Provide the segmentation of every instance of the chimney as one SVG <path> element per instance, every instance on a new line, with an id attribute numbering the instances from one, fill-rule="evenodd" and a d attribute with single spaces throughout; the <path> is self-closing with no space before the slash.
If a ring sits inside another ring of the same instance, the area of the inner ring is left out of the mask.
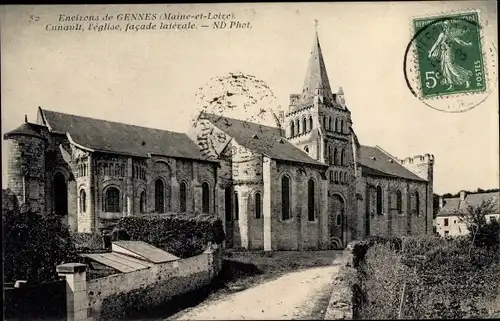
<path id="1" fill-rule="evenodd" d="M 460 192 L 460 200 L 463 201 L 464 201 L 466 196 L 466 192 L 463 190 L 461 191 Z"/>
<path id="2" fill-rule="evenodd" d="M 441 196 L 439 196 L 439 209 L 442 209 L 443 207 L 443 197 Z"/>

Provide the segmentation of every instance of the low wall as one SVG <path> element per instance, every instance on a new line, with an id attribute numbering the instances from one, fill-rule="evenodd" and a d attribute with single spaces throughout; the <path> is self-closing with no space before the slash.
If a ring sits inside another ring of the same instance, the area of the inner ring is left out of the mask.
<path id="1" fill-rule="evenodd" d="M 324 316 L 324 320 L 353 320 L 353 294 L 348 282 L 344 279 L 347 275 L 346 271 L 341 270 L 338 274 L 334 275 L 332 280 L 333 288 L 329 303 Z M 352 269 L 353 261 L 352 248 L 348 246 L 344 251 L 341 263 L 341 269 Z"/>
<path id="2" fill-rule="evenodd" d="M 222 265 L 222 251 L 219 247 L 215 249 L 210 248 L 200 255 L 172 262 L 154 265 L 148 269 L 126 273 L 122 273 L 88 281 L 87 290 L 89 309 L 89 316 L 94 320 L 116 319 L 129 313 L 137 310 L 160 305 L 169 301 L 173 297 L 205 286 L 220 272 Z"/>

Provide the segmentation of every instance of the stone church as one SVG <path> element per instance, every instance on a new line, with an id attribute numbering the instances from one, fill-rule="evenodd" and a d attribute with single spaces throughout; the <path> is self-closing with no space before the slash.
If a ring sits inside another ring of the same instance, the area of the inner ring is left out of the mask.
<path id="1" fill-rule="evenodd" d="M 71 230 L 85 233 L 102 231 L 113 226 L 120 217 L 153 213 L 202 212 L 219 216 L 224 223 L 228 247 L 270 250 L 295 250 L 341 248 L 354 239 L 363 239 L 370 235 L 411 235 L 432 234 L 433 154 L 398 159 L 381 148 L 361 145 L 352 127 L 351 113 L 346 105 L 342 88 L 332 92 L 318 37 L 316 33 L 302 90 L 299 94 L 290 95 L 289 107 L 275 127 L 203 112 L 186 134 L 61 113 L 39 107 L 36 123 L 25 121 L 21 126 L 5 135 L 8 157 L 8 186 L 21 201 L 44 213 L 56 213 L 66 222 Z"/>

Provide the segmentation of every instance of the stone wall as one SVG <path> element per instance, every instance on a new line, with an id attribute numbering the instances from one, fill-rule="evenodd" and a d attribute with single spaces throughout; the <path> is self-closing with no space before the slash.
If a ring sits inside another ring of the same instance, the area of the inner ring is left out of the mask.
<path id="1" fill-rule="evenodd" d="M 207 284 L 219 273 L 222 267 L 222 252 L 220 248 L 215 249 L 209 248 L 208 250 L 197 256 L 177 261 L 158 264 L 153 264 L 150 268 L 133 272 L 117 274 L 102 278 L 87 281 L 87 291 L 89 314 L 95 321 L 103 319 L 115 319 L 124 314 L 127 306 L 134 305 L 133 309 L 145 308 L 164 303 L 174 296 L 198 289 Z"/>
<path id="2" fill-rule="evenodd" d="M 362 198 L 358 203 L 357 232 L 365 238 L 370 235 L 389 236 L 424 235 L 429 225 L 425 222 L 430 216 L 432 220 L 432 211 L 429 212 L 427 194 L 427 182 L 405 180 L 405 179 L 394 178 L 374 177 L 363 177 L 358 184 L 358 192 Z M 377 215 L 376 208 L 376 186 L 382 187 L 382 213 Z M 401 212 L 398 212 L 397 207 L 396 191 L 401 191 Z M 416 212 L 415 192 L 418 192 L 419 198 L 419 211 Z"/>

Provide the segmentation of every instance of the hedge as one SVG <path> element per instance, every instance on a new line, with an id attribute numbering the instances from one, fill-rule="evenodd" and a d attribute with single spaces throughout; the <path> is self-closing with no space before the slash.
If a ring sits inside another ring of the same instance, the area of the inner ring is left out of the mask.
<path id="1" fill-rule="evenodd" d="M 2 214 L 4 251 L 3 255 L 4 267 L 4 282 L 13 282 L 17 280 L 26 280 L 31 283 L 36 283 L 57 280 L 56 266 L 62 263 L 73 261 L 77 259 L 76 250 L 70 236 L 67 226 L 62 224 L 59 216 L 51 214 L 43 215 L 32 210 L 26 205 L 19 207 L 16 203 L 10 190 L 2 190 Z"/>
<path id="2" fill-rule="evenodd" d="M 426 237 L 406 237 L 401 240 L 401 247 L 394 246 L 399 242 L 379 239 L 363 241 L 352 245 L 353 259 L 357 260 L 355 277 L 350 276 L 354 295 L 353 300 L 354 318 L 365 319 L 393 319 L 399 317 L 402 292 L 404 287 L 404 299 L 400 318 L 407 319 L 440 318 L 491 318 L 499 315 L 499 295 L 500 281 L 498 255 L 498 248 L 472 246 L 469 237 L 450 238 Z"/>
<path id="3" fill-rule="evenodd" d="M 212 215 L 201 213 L 169 213 L 167 214 L 147 214 L 139 216 L 134 216 L 122 218 L 117 224 L 114 230 L 114 234 L 125 233 L 127 238 L 134 240 L 143 241 L 173 254 L 179 257 L 184 258 L 194 256 L 202 253 L 205 249 L 208 242 L 220 244 L 225 239 L 222 222 L 220 219 Z M 124 239 L 123 235 L 118 239 Z"/>

